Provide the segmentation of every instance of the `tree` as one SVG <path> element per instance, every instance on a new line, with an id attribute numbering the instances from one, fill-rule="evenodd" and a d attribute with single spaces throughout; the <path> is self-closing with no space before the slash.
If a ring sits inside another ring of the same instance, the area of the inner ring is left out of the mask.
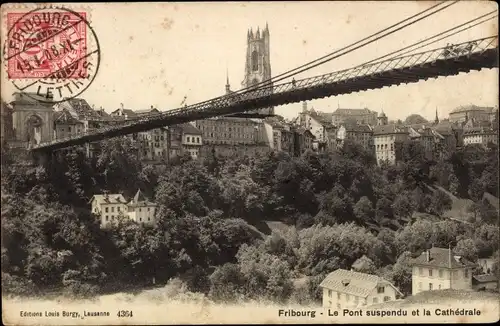
<path id="1" fill-rule="evenodd" d="M 363 221 L 371 220 L 373 218 L 374 212 L 372 202 L 366 196 L 362 196 L 359 200 L 354 207 L 354 213 L 358 220 Z"/>
<path id="2" fill-rule="evenodd" d="M 478 258 L 479 250 L 477 249 L 473 240 L 469 238 L 459 240 L 453 250 L 455 252 L 459 255 L 472 262 L 476 262 Z"/>
<path id="3" fill-rule="evenodd" d="M 428 120 L 427 120 L 420 115 L 418 114 L 410 114 L 405 120 L 405 124 L 409 125 L 416 124 L 424 124 L 428 122 Z"/>
<path id="4" fill-rule="evenodd" d="M 411 217 L 413 212 L 413 206 L 410 199 L 410 194 L 406 193 L 402 193 L 398 195 L 397 196 L 391 206 L 392 210 L 393 210 L 394 214 L 400 218 L 406 219 Z"/>
<path id="5" fill-rule="evenodd" d="M 441 216 L 444 212 L 445 211 L 451 209 L 452 205 L 452 201 L 447 194 L 439 190 L 436 190 L 431 198 L 430 202 L 429 213 L 434 214 L 438 216 Z"/>

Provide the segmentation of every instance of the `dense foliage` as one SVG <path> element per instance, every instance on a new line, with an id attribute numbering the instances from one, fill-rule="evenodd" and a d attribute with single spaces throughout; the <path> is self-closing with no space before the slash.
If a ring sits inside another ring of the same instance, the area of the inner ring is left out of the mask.
<path id="1" fill-rule="evenodd" d="M 216 300 L 265 297 L 275 301 L 293 300 L 305 302 L 318 299 L 318 285 L 328 273 L 338 268 L 349 269 L 355 260 L 365 255 L 374 262 L 366 272 L 376 273 L 392 281 L 407 295 L 411 290 L 411 257 L 432 245 L 452 248 L 471 260 L 491 255 L 499 249 L 498 212 L 484 194 L 498 196 L 498 153 L 495 147 L 485 149 L 475 146 L 444 155 L 438 161 L 427 160 L 419 144 L 407 143 L 403 148 L 404 162 L 395 166 L 377 166 L 372 155 L 356 145 L 348 143 L 342 150 L 321 154 L 308 152 L 300 157 L 292 157 L 285 153 L 272 153 L 263 156 L 222 158 L 211 155 L 203 160 L 193 161 L 184 157 L 161 171 L 138 160 L 133 144 L 124 139 L 115 139 L 103 143 L 102 151 L 90 160 L 86 158 L 83 150 L 60 154 L 44 165 L 22 164 L 8 152 L 2 153 L 2 282 L 7 293 L 26 294 L 61 288 L 79 296 L 119 289 L 120 285 L 142 286 L 153 283 L 162 284 L 176 275 L 183 279 L 191 291 L 203 292 Z M 97 217 L 90 214 L 88 201 L 94 193 L 122 193 L 129 199 L 139 188 L 159 204 L 156 227 L 142 226 L 123 218 L 113 228 L 101 229 Z M 451 196 L 473 199 L 469 212 L 474 218 L 461 222 L 445 218 L 442 214 L 452 208 Z M 290 227 L 282 231 L 270 231 L 266 221 L 280 221 Z"/>

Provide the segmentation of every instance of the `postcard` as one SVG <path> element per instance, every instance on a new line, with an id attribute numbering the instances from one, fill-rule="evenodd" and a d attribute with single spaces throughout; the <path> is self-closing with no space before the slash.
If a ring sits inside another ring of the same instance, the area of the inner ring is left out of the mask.
<path id="1" fill-rule="evenodd" d="M 475 323 L 499 321 L 499 266 L 498 105 L 498 4 L 486 1 L 293 1 L 287 2 L 16 3 L 1 5 L 1 197 L 2 317 L 4 325 L 103 325 L 355 323 Z"/>

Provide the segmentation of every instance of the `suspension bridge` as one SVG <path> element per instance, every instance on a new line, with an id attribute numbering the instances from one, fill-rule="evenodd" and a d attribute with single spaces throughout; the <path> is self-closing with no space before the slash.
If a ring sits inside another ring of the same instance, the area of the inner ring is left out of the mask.
<path id="1" fill-rule="evenodd" d="M 496 10 L 411 45 L 378 58 L 350 68 L 297 80 L 289 78 L 311 68 L 303 68 L 314 63 L 314 67 L 365 46 L 434 14 L 458 2 L 442 2 L 387 28 L 333 53 L 248 88 L 202 102 L 159 113 L 135 120 L 127 120 L 119 125 L 100 128 L 66 138 L 58 139 L 33 145 L 29 148 L 31 152 L 45 153 L 60 149 L 125 135 L 198 120 L 221 116 L 234 116 L 244 112 L 333 96 L 411 83 L 443 76 L 449 76 L 498 67 L 498 35 L 481 38 L 415 53 L 419 49 L 497 17 Z M 337 53 L 352 46 L 357 46 L 341 54 Z M 421 46 L 406 52 L 402 51 L 417 45 Z M 441 38 L 424 45 L 420 45 L 437 37 Z M 403 23 L 406 24 L 391 31 L 387 31 Z M 457 29 L 472 23 L 476 23 L 460 30 Z M 440 36 L 452 31 L 453 35 Z M 324 59 L 335 54 L 330 59 Z M 299 69 L 303 70 L 291 74 Z M 376 38 L 365 42 L 375 36 Z"/>
<path id="2" fill-rule="evenodd" d="M 498 67 L 498 36 L 463 42 L 455 47 L 468 50 L 450 54 L 446 53 L 449 50 L 445 47 L 381 61 L 304 79 L 288 82 L 229 95 L 192 105 L 149 116 L 140 120 L 130 121 L 118 126 L 101 128 L 87 133 L 68 138 L 58 139 L 33 146 L 31 151 L 50 151 L 124 135 L 155 129 L 161 127 L 253 110 L 272 106 L 276 106 L 362 91 L 377 89 L 389 86 L 411 83 L 438 77 L 457 75 L 462 72 L 466 73 L 475 70 L 488 69 Z M 271 86 L 274 92 L 268 91 Z"/>

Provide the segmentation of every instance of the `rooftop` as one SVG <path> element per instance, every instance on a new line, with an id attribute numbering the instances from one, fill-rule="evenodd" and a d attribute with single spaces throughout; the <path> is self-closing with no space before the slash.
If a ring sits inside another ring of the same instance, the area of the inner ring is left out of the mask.
<path id="1" fill-rule="evenodd" d="M 98 205 L 103 204 L 116 204 L 121 203 L 125 205 L 126 201 L 122 194 L 100 194 L 98 195 L 93 195 L 93 196 L 90 201 L 91 202 L 95 200 L 97 201 Z"/>
<path id="2" fill-rule="evenodd" d="M 496 109 L 492 107 L 482 107 L 474 105 L 470 104 L 472 105 L 468 105 L 460 106 L 451 111 L 450 113 L 458 113 L 472 111 L 479 111 L 481 110 L 486 112 L 489 113 L 493 112 Z"/>
<path id="3" fill-rule="evenodd" d="M 132 207 L 143 206 L 155 206 L 155 204 L 149 201 L 145 196 L 139 188 L 135 195 L 132 199 L 128 204 L 128 206 L 134 206 Z"/>
<path id="4" fill-rule="evenodd" d="M 190 123 L 185 123 L 180 125 L 179 125 L 183 132 L 183 133 L 193 135 L 201 135 L 202 133 L 201 131 Z"/>
<path id="5" fill-rule="evenodd" d="M 366 108 L 360 109 L 353 109 L 339 108 L 332 113 L 335 115 L 363 115 L 377 113 Z"/>
<path id="6" fill-rule="evenodd" d="M 413 265 L 430 266 L 440 268 L 455 268 L 472 267 L 476 265 L 462 257 L 457 255 L 450 249 L 434 247 L 429 249 L 413 260 Z M 427 252 L 429 253 L 427 257 Z"/>
<path id="7" fill-rule="evenodd" d="M 375 126 L 373 127 L 373 131 L 374 135 L 392 134 L 401 133 L 408 133 L 408 128 L 403 126 L 399 126 L 394 124 L 389 124 L 387 125 L 381 125 Z"/>
<path id="8" fill-rule="evenodd" d="M 472 279 L 478 283 L 498 282 L 498 278 L 493 274 L 482 274 L 480 275 L 474 275 Z"/>
<path id="9" fill-rule="evenodd" d="M 350 294 L 362 297 L 366 297 L 371 294 L 378 284 L 383 283 L 389 284 L 391 283 L 382 278 L 375 275 L 339 269 L 329 274 L 321 283 L 320 287 L 329 289 L 337 292 Z"/>

